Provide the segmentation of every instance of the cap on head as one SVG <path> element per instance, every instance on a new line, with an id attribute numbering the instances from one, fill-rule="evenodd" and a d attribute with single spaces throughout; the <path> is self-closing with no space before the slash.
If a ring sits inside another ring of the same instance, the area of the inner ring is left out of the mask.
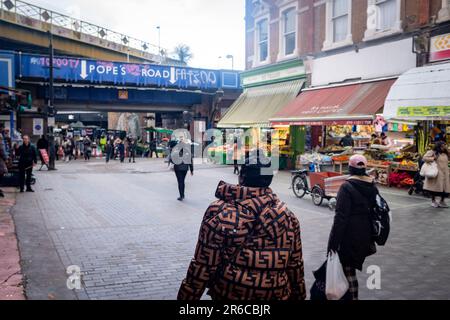
<path id="1" fill-rule="evenodd" d="M 349 161 L 349 166 L 355 168 L 359 169 L 363 169 L 367 168 L 368 161 L 367 160 L 363 155 L 355 155 L 351 157 Z"/>

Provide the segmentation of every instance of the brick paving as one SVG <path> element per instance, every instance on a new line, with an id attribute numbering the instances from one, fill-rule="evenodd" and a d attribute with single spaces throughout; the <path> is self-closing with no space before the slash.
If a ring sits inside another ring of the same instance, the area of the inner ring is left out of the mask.
<path id="1" fill-rule="evenodd" d="M 0 198 L 0 300 L 25 300 L 24 289 L 22 283 L 22 278 L 17 240 L 15 231 L 14 222 L 10 213 L 12 207 L 14 206 L 16 197 L 16 190 L 13 188 L 3 188 L 5 196 L 4 198 Z"/>
<path id="2" fill-rule="evenodd" d="M 113 163 L 107 166 L 101 162 L 58 164 L 58 172 L 37 172 L 36 194 L 20 194 L 13 214 L 17 225 L 27 297 L 33 299 L 174 299 L 194 251 L 200 223 L 205 210 L 214 197 L 215 188 L 220 180 L 236 182 L 232 168 L 215 167 L 204 165 L 198 167 L 193 177 L 187 177 L 187 200 L 182 203 L 176 201 L 177 193 L 175 174 L 167 169 L 167 165 L 156 159 L 138 161 L 136 165 Z M 382 271 L 382 289 L 371 291 L 365 285 L 368 275 L 364 272 L 359 274 L 362 299 L 450 299 L 450 267 L 450 209 L 431 209 L 428 200 L 418 196 L 408 196 L 404 190 L 383 189 L 383 193 L 393 208 L 394 224 L 388 246 L 379 249 L 379 253 L 368 259 L 365 266 L 378 265 Z M 290 173 L 282 172 L 274 179 L 273 189 L 299 217 L 302 227 L 307 287 L 312 285 L 312 271 L 320 266 L 324 259 L 328 235 L 334 214 L 325 206 L 316 208 L 308 196 L 301 200 L 294 197 L 290 189 Z M 79 265 L 83 273 L 83 290 L 71 291 L 66 288 L 66 268 L 72 265 Z"/>

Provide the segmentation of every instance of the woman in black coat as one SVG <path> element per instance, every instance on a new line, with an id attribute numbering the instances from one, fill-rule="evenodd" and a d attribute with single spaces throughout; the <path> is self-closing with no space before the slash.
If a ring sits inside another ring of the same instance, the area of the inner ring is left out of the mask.
<path id="1" fill-rule="evenodd" d="M 194 171 L 193 160 L 193 155 L 192 148 L 191 144 L 184 142 L 184 138 L 181 138 L 179 143 L 173 147 L 171 154 L 171 161 L 174 165 L 174 169 L 177 179 L 178 185 L 179 195 L 178 201 L 183 201 L 185 198 L 185 179 L 189 170 L 192 176 Z"/>
<path id="2" fill-rule="evenodd" d="M 338 194 L 336 208 L 336 213 L 333 226 L 330 234 L 328 246 L 328 252 L 332 251 L 338 253 L 346 276 L 349 281 L 349 291 L 351 296 L 354 300 L 358 300 L 358 284 L 356 274 L 356 269 L 362 271 L 363 263 L 367 257 L 376 253 L 376 247 L 372 235 L 371 211 L 375 204 L 378 191 L 372 178 L 366 174 L 367 160 L 364 156 L 356 155 L 350 159 L 349 169 L 351 176 L 342 186 Z"/>

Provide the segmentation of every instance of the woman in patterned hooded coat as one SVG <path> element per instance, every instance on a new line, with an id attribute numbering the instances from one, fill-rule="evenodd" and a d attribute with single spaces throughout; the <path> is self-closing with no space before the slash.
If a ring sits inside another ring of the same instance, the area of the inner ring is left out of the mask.
<path id="1" fill-rule="evenodd" d="M 303 300 L 306 296 L 299 220 L 278 198 L 269 187 L 272 181 L 273 175 L 264 175 L 262 171 L 264 167 L 259 161 L 253 165 L 248 159 L 240 172 L 240 185 L 234 185 L 220 182 L 216 192 L 217 201 L 213 202 L 207 210 L 204 216 L 194 257 L 190 264 L 187 274 L 181 285 L 178 296 L 178 300 L 200 300 L 206 288 L 213 300 L 242 300 L 246 301 L 259 300 Z"/>

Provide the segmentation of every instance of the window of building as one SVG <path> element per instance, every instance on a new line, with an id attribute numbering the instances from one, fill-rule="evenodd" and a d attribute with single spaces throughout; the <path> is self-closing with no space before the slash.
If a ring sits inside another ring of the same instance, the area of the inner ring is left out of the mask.
<path id="1" fill-rule="evenodd" d="M 348 32 L 349 8 L 349 0 L 333 0 L 332 11 L 333 42 L 340 42 L 345 40 L 347 36 Z"/>
<path id="2" fill-rule="evenodd" d="M 398 18 L 397 7 L 397 0 L 376 0 L 375 5 L 376 3 L 378 13 L 377 18 L 377 30 L 382 31 L 389 30 L 394 28 Z"/>
<path id="3" fill-rule="evenodd" d="M 368 0 L 367 28 L 365 34 L 364 40 L 368 41 L 395 34 L 402 33 L 402 27 L 401 14 L 402 0 Z"/>
<path id="4" fill-rule="evenodd" d="M 259 21 L 257 25 L 258 35 L 258 61 L 260 62 L 264 62 L 268 59 L 269 45 L 269 34 L 268 23 L 268 19 L 264 19 L 260 21 Z"/>
<path id="5" fill-rule="evenodd" d="M 324 44 L 323 50 L 329 50 L 353 44 L 351 30 L 352 0 L 326 0 L 326 38 Z"/>
<path id="6" fill-rule="evenodd" d="M 285 11 L 284 11 L 282 16 L 283 18 L 283 27 L 284 35 L 283 33 L 284 41 L 284 56 L 290 55 L 294 53 L 296 48 L 296 8 L 291 8 Z"/>

